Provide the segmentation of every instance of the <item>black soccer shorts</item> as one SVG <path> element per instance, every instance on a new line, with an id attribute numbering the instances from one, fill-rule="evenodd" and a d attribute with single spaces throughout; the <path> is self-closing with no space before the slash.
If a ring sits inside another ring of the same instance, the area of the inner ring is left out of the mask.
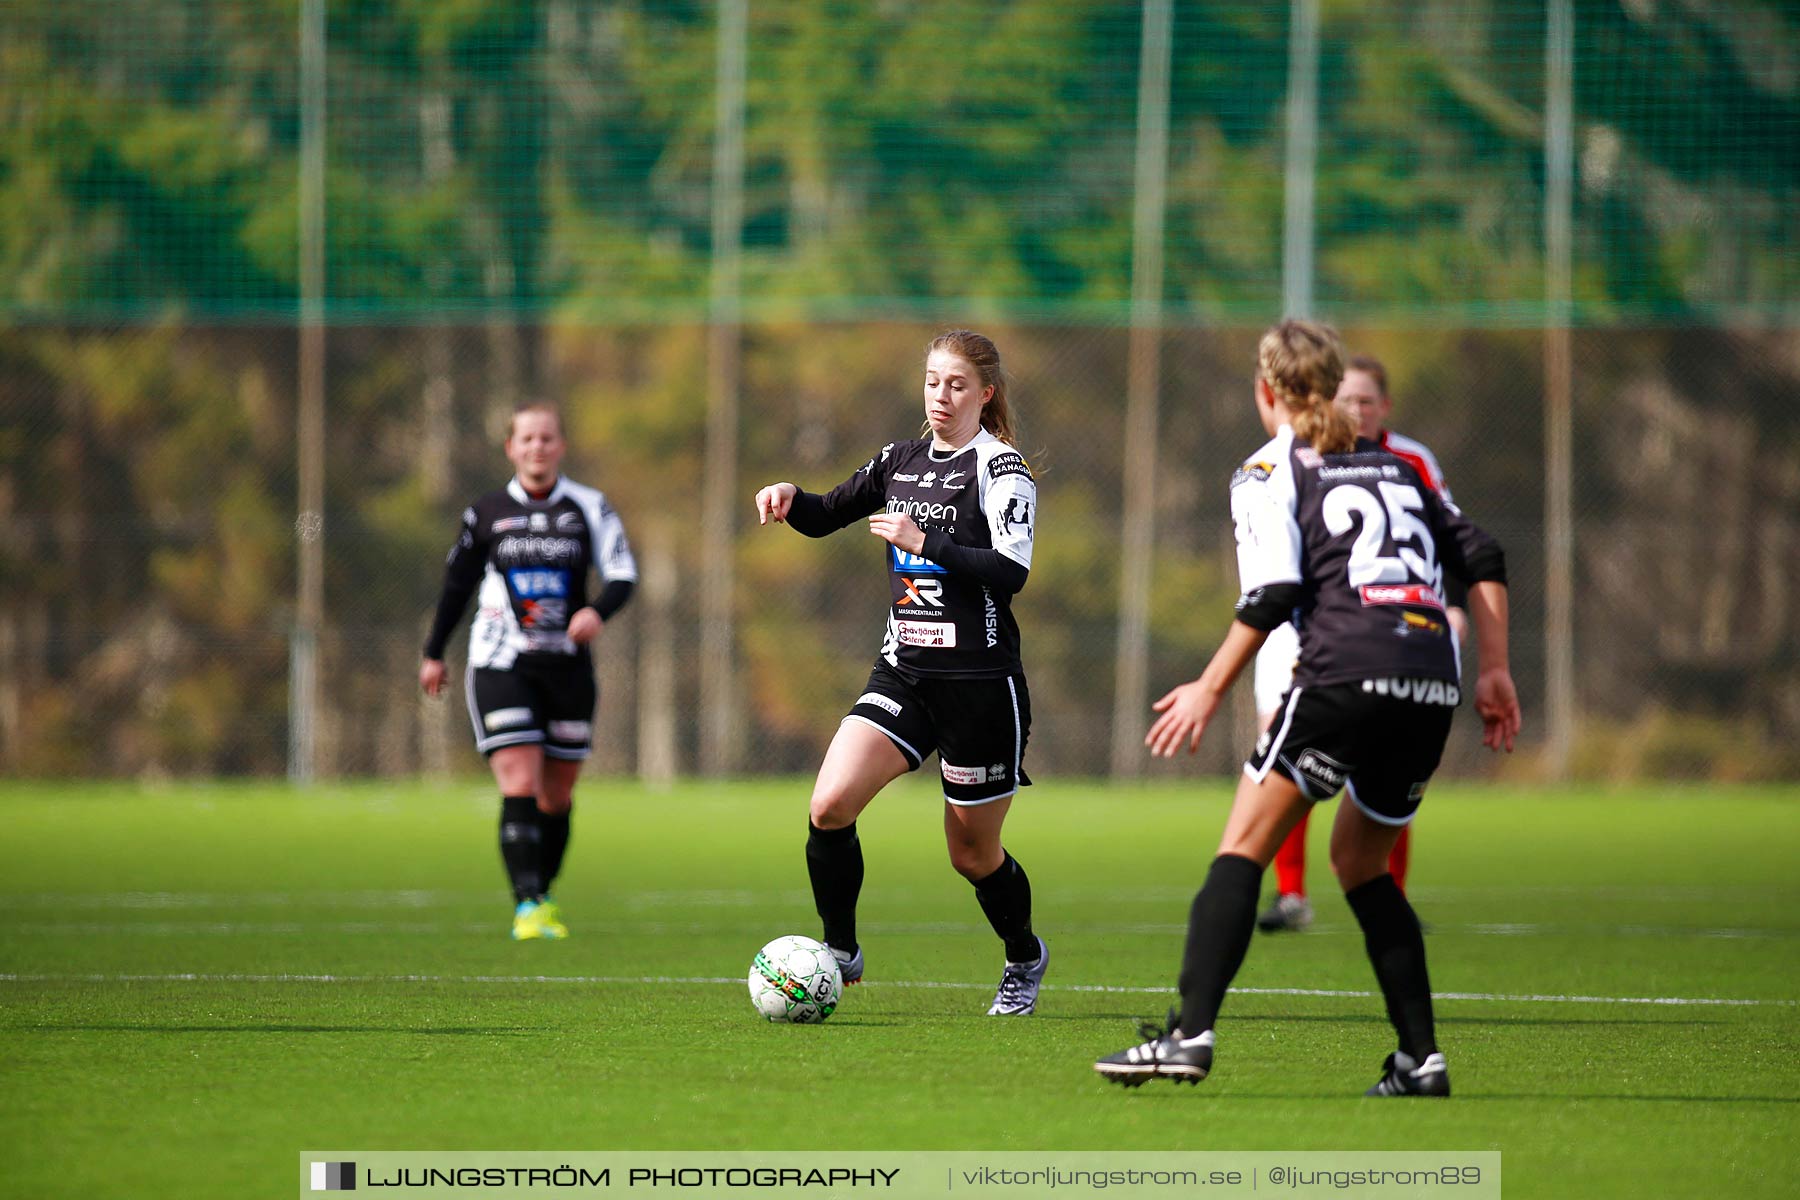
<path id="1" fill-rule="evenodd" d="M 591 753 L 593 716 L 599 692 L 587 656 L 558 656 L 554 659 L 521 655 L 510 669 L 469 668 L 466 690 L 477 749 L 485 755 L 505 746 L 542 743 L 546 757 L 579 761 Z"/>
<path id="2" fill-rule="evenodd" d="M 1440 681 L 1383 679 L 1321 686 L 1292 687 L 1283 697 L 1272 724 L 1262 735 L 1243 770 L 1258 783 L 1274 770 L 1294 782 L 1308 799 L 1323 802 L 1347 787 L 1351 801 L 1370 819 L 1391 826 L 1404 826 L 1414 818 L 1428 782 L 1440 762 L 1459 695 L 1458 686 Z"/>
<path id="3" fill-rule="evenodd" d="M 1023 673 L 999 678 L 908 678 L 879 661 L 845 720 L 871 725 L 890 739 L 915 770 L 935 751 L 938 755 L 945 799 L 955 806 L 974 806 L 1004 798 L 1032 782 L 1021 766 L 1031 724 L 1029 693 Z"/>

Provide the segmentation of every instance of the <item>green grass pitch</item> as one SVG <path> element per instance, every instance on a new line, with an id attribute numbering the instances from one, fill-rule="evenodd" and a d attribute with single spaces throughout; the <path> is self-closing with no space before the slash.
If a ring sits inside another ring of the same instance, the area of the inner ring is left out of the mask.
<path id="1" fill-rule="evenodd" d="M 946 1149 L 1501 1150 L 1507 1196 L 1791 1196 L 1800 1130 L 1800 789 L 1544 791 L 1446 785 L 1435 788 L 1417 827 L 1411 892 L 1424 920 L 1456 1097 L 1444 1104 L 1361 1099 L 1392 1041 L 1380 1006 L 1373 985 L 1357 931 L 1328 877 L 1321 820 L 1311 842 L 1318 925 L 1304 935 L 1258 936 L 1221 1020 L 1216 1074 L 1195 1090 L 1160 1083 L 1129 1092 L 1099 1081 L 1090 1062 L 1135 1040 L 1134 1021 L 1167 1008 L 1188 904 L 1214 849 L 1228 799 L 1225 783 L 1129 788 L 1066 782 L 1033 787 L 1013 808 L 1007 844 L 1028 868 L 1053 965 L 1035 1018 L 985 1017 L 1001 958 L 968 886 L 947 867 L 934 791 L 912 778 L 879 799 L 861 821 L 868 871 L 860 921 L 869 975 L 823 1027 L 775 1027 L 754 1016 L 742 980 L 757 947 L 780 933 L 818 934 L 801 857 L 806 781 L 756 781 L 651 792 L 631 782 L 585 781 L 560 897 L 574 934 L 567 942 L 512 944 L 494 834 L 498 803 L 484 783 L 348 785 L 297 793 L 275 785 L 135 786 L 7 783 L 0 799 L 0 1193 L 22 1196 L 218 1197 L 289 1194 L 298 1150 Z"/>

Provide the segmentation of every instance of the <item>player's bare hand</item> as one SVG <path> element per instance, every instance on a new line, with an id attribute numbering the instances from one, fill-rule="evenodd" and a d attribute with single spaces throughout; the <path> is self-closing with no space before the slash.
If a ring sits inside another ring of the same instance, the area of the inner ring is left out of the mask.
<path id="1" fill-rule="evenodd" d="M 759 518 L 759 525 L 766 525 L 771 521 L 783 524 L 799 490 L 796 485 L 786 482 L 779 482 L 764 487 L 756 493 L 755 502 Z"/>
<path id="2" fill-rule="evenodd" d="M 914 555 L 923 554 L 925 534 L 909 515 L 902 513 L 881 512 L 867 518 L 870 532 L 902 550 Z"/>
<path id="3" fill-rule="evenodd" d="M 1475 708 L 1483 723 L 1483 743 L 1490 749 L 1512 751 L 1522 724 L 1522 715 L 1514 683 L 1508 670 L 1499 668 L 1481 672 L 1476 683 Z"/>
<path id="4" fill-rule="evenodd" d="M 1198 680 L 1194 680 L 1173 689 L 1152 705 L 1153 709 L 1161 714 L 1150 728 L 1144 742 L 1154 757 L 1173 758 L 1185 739 L 1189 754 L 1196 752 L 1203 733 L 1221 703 L 1222 694 Z"/>
<path id="5" fill-rule="evenodd" d="M 603 623 L 597 611 L 591 607 L 583 607 L 575 612 L 569 620 L 567 632 L 571 641 L 578 645 L 590 643 L 600 633 Z"/>
<path id="6" fill-rule="evenodd" d="M 443 689 L 446 669 L 443 660 L 426 658 L 421 661 L 418 678 L 422 691 L 428 696 L 437 697 Z"/>

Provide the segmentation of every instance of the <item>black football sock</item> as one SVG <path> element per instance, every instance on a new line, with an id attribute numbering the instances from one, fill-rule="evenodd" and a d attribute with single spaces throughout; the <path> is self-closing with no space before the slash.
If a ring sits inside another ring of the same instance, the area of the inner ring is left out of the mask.
<path id="1" fill-rule="evenodd" d="M 500 849 L 516 901 L 538 900 L 542 894 L 541 851 L 542 839 L 535 796 L 503 796 L 499 833 Z"/>
<path id="2" fill-rule="evenodd" d="M 1228 987 L 1242 963 L 1253 935 L 1257 901 L 1264 868 L 1248 858 L 1224 853 L 1214 859 L 1206 879 L 1191 905 L 1183 963 L 1179 980 L 1182 1008 L 1178 1029 L 1190 1037 L 1213 1028 Z"/>
<path id="3" fill-rule="evenodd" d="M 1034 963 L 1040 955 L 1038 941 L 1031 928 L 1031 892 L 1028 878 L 1022 866 L 1007 852 L 996 871 L 973 883 L 979 904 L 994 930 L 1004 943 L 1007 962 Z"/>
<path id="4" fill-rule="evenodd" d="M 1390 874 L 1384 874 L 1347 892 L 1346 897 L 1364 933 L 1366 950 L 1385 999 L 1388 1014 L 1399 1040 L 1399 1048 L 1420 1062 L 1437 1050 L 1432 1000 L 1422 932 L 1414 910 Z"/>
<path id="5" fill-rule="evenodd" d="M 547 895 L 560 871 L 570 836 L 571 820 L 571 809 L 558 813 L 546 813 L 540 810 L 536 813 L 542 841 L 540 848 L 541 858 L 540 873 L 543 890 Z"/>
<path id="6" fill-rule="evenodd" d="M 811 825 L 809 820 L 809 835 L 806 845 L 806 860 L 817 911 L 823 925 L 824 940 L 835 950 L 851 953 L 857 949 L 855 912 L 864 874 L 863 857 L 854 822 L 840 829 L 825 830 Z"/>

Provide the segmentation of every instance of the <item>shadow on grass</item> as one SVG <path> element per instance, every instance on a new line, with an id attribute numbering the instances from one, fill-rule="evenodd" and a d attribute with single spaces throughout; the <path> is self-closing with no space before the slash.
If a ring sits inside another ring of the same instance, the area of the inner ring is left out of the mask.
<path id="1" fill-rule="evenodd" d="M 534 1027 L 392 1026 L 357 1025 L 273 1024 L 158 1025 L 119 1023 L 27 1023 L 2 1026 L 0 1028 L 38 1032 L 72 1031 L 79 1032 L 172 1033 L 282 1033 L 305 1034 L 342 1033 L 418 1034 L 438 1036 L 527 1036 L 548 1031 Z"/>
<path id="2" fill-rule="evenodd" d="M 1547 1026 L 1586 1027 L 1609 1026 L 1654 1026 L 1658 1027 L 1715 1025 L 1723 1023 L 1714 1019 L 1695 1018 L 1676 1020 L 1664 1018 L 1578 1018 L 1495 1017 L 1491 1018 L 1446 1016 L 1439 1013 L 1435 1019 L 1436 1025 L 1491 1026 Z M 1378 1013 L 1320 1014 L 1228 1013 L 1220 1017 L 1221 1026 L 1258 1023 L 1337 1023 L 1388 1025 L 1387 1017 Z M 1059 1021 L 1120 1020 L 1132 1022 L 1154 1020 L 1160 1023 L 1160 1018 L 1148 1010 L 1132 1013 L 1033 1014 L 1032 1020 Z"/>
<path id="3" fill-rule="evenodd" d="M 1448 1101 L 1453 1104 L 1492 1102 L 1534 1102 L 1552 1101 L 1560 1103 L 1599 1102 L 1749 1105 L 1800 1105 L 1800 1097 L 1677 1095 L 1660 1095 L 1484 1092 L 1456 1092 Z M 1341 1101 L 1349 1103 L 1380 1099 L 1346 1091 L 1322 1093 L 1248 1091 L 1218 1088 L 1211 1093 L 1219 1104 L 1240 1101 Z M 1195 1087 L 1162 1085 L 1157 1081 L 1149 1081 L 1145 1085 L 1114 1090 L 1151 1099 L 1187 1098 L 1190 1092 L 1206 1096 L 1209 1084 L 1203 1083 Z M 1409 1103 L 1404 1106 L 1408 1111 L 1431 1106 Z"/>

